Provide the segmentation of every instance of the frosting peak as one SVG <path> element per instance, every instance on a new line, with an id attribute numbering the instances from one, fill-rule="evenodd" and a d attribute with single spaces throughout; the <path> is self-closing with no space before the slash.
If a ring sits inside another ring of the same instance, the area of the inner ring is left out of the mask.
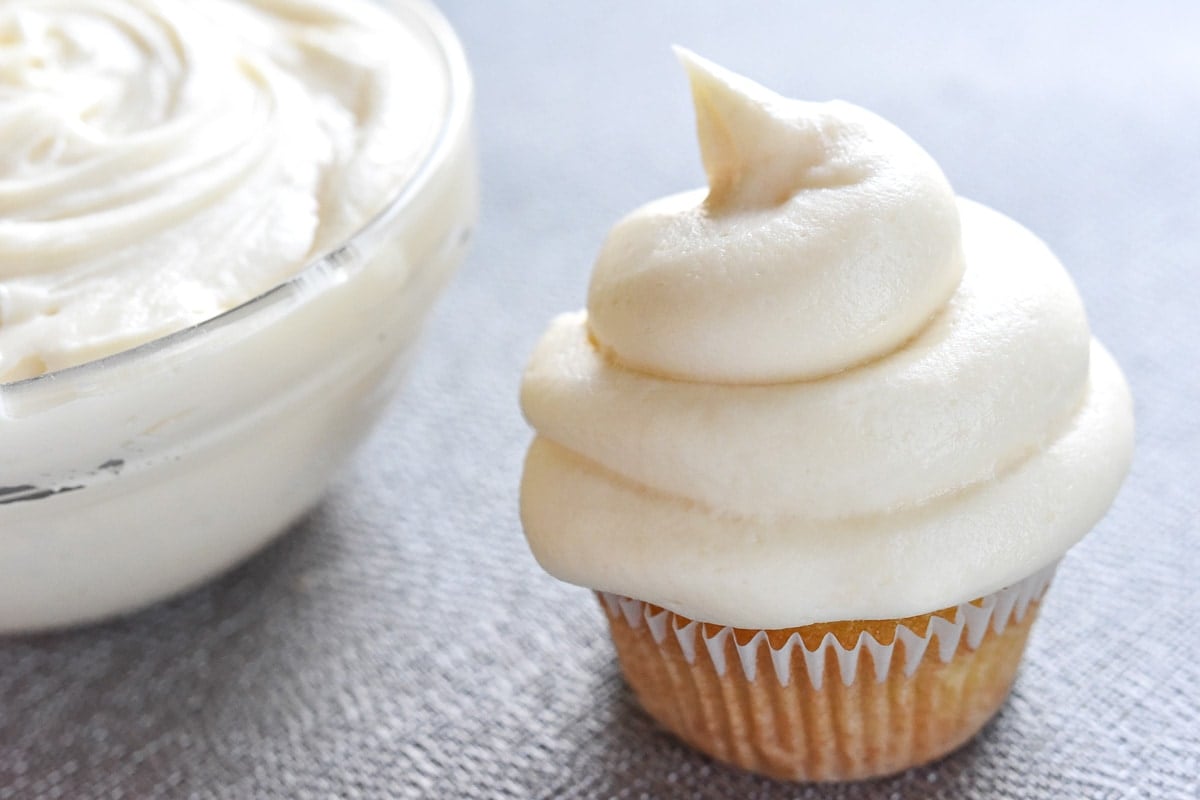
<path id="1" fill-rule="evenodd" d="M 851 183 L 860 178 L 862 172 L 849 163 L 838 163 L 829 150 L 830 139 L 823 130 L 819 113 L 795 114 L 785 99 L 757 84 L 677 46 L 674 50 L 688 74 L 696 115 L 696 124 L 701 155 L 710 188 L 704 204 L 710 214 L 754 208 L 770 208 L 787 202 L 799 189 Z M 791 101 L 793 107 L 807 106 L 816 112 L 819 105 Z"/>
<path id="2" fill-rule="evenodd" d="M 823 377 L 892 352 L 919 331 L 955 290 L 964 269 L 956 198 L 940 169 L 920 147 L 891 124 L 858 107 L 843 102 L 813 103 L 790 100 L 685 51 L 678 51 L 691 82 L 708 189 L 681 194 L 649 204 L 618 223 L 606 241 L 595 266 L 588 300 L 591 334 L 613 359 L 632 368 L 674 379 L 739 384 L 808 380 Z"/>

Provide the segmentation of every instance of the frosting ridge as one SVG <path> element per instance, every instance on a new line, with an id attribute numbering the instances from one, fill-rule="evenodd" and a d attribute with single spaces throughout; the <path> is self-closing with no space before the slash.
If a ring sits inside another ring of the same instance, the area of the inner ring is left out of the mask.
<path id="1" fill-rule="evenodd" d="M 1082 304 L 1067 274 L 1045 245 L 1016 223 L 976 203 L 961 201 L 966 250 L 972 266 L 952 300 L 902 349 L 862 366 L 816 380 L 747 385 L 672 380 L 627 368 L 608 358 L 589 341 L 586 313 L 567 314 L 554 321 L 534 352 L 522 385 L 522 406 L 541 434 L 647 487 L 693 499 L 716 512 L 746 515 L 798 515 L 827 520 L 884 512 L 918 503 L 992 477 L 1043 444 L 1081 404 L 1088 371 L 1089 334 Z"/>

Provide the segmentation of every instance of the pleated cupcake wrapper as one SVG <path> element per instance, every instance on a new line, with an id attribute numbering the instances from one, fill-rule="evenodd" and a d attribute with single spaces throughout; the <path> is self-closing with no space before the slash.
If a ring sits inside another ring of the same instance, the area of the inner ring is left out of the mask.
<path id="1" fill-rule="evenodd" d="M 898 626 L 892 642 L 883 645 L 868 632 L 863 632 L 853 647 L 844 647 L 833 633 L 827 633 L 814 650 L 807 649 L 798 633 L 793 633 L 780 648 L 771 647 L 765 631 L 758 631 L 747 643 L 737 643 L 733 627 L 723 627 L 708 636 L 701 621 L 690 621 L 681 627 L 671 624 L 676 615 L 641 601 L 603 592 L 599 593 L 609 614 L 615 619 L 622 617 L 633 630 L 646 625 L 656 643 L 661 646 L 673 634 L 688 664 L 694 664 L 701 651 L 710 659 L 719 676 L 724 676 L 727 670 L 727 640 L 733 638 L 740 668 L 748 681 L 753 682 L 757 679 L 759 648 L 767 646 L 776 678 L 785 688 L 791 680 L 793 658 L 802 658 L 809 681 L 816 691 L 823 685 L 827 651 L 834 651 L 843 685 L 849 686 L 855 681 L 865 652 L 873 663 L 875 680 L 881 683 L 886 680 L 892 667 L 894 650 L 899 642 L 904 646 L 903 673 L 911 678 L 936 637 L 936 655 L 944 664 L 952 660 L 963 638 L 971 650 L 978 649 L 990 626 L 1000 635 L 1012 620 L 1021 623 L 1033 601 L 1041 599 L 1053 577 L 1058 561 L 1019 582 L 987 596 L 977 603 L 969 602 L 956 606 L 952 620 L 936 615 L 929 622 L 923 636 L 903 625 Z"/>

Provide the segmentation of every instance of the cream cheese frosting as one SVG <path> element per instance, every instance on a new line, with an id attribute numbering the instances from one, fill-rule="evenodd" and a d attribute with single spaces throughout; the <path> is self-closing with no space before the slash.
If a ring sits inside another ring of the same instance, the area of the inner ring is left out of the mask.
<path id="1" fill-rule="evenodd" d="M 794 102 L 686 52 L 709 188 L 654 201 L 618 223 L 604 244 L 593 272 L 587 310 L 557 318 L 536 348 L 522 383 L 522 408 L 537 434 L 526 461 L 521 494 L 522 518 L 533 553 L 547 570 L 564 580 L 653 603 L 694 619 L 749 628 L 782 628 L 824 621 L 904 617 L 958 604 L 1010 585 L 1053 562 L 1096 523 L 1111 503 L 1130 463 L 1133 434 L 1131 398 L 1118 366 L 1090 334 L 1081 300 L 1065 270 L 1044 244 L 1015 221 L 956 195 L 930 156 L 891 124 L 851 104 Z"/>
<path id="2" fill-rule="evenodd" d="M 382 8 L 362 0 L 12 0 L 0 4 L 0 236 L 0 382 L 17 380 L 102 357 L 213 317 L 275 286 L 341 242 L 381 210 L 431 146 L 444 113 L 446 86 L 428 48 L 416 45 L 413 33 Z"/>

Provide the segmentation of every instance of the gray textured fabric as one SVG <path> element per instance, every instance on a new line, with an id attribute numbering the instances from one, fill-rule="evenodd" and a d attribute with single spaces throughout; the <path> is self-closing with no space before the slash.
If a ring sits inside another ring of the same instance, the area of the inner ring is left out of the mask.
<path id="1" fill-rule="evenodd" d="M 1197 258 L 1200 248 L 1200 21 L 1197 4 L 1026 4 L 1018 12 L 1007 5 L 778 3 L 481 3 L 456 0 L 443 5 L 465 40 L 477 74 L 486 204 L 473 255 L 433 319 L 411 381 L 381 427 L 315 513 L 262 555 L 208 587 L 132 617 L 78 632 L 0 641 L 0 799 L 42 797 L 464 797 L 1194 798 L 1200 796 L 1200 515 L 1195 486 L 1200 465 Z M 701 181 L 684 80 L 666 47 L 675 40 L 791 94 L 852 99 L 891 118 L 934 153 L 959 191 L 1008 212 L 1044 236 L 1074 273 L 1098 333 L 1129 373 L 1138 403 L 1139 447 L 1131 479 L 1106 520 L 1066 558 L 1044 608 L 1012 698 L 972 744 L 936 765 L 874 783 L 829 788 L 781 785 L 717 765 L 674 742 L 642 714 L 621 680 L 595 599 L 542 574 L 526 551 L 516 516 L 516 489 L 527 433 L 515 404 L 520 368 L 550 315 L 581 305 L 591 259 L 611 221 L 636 204 Z"/>

